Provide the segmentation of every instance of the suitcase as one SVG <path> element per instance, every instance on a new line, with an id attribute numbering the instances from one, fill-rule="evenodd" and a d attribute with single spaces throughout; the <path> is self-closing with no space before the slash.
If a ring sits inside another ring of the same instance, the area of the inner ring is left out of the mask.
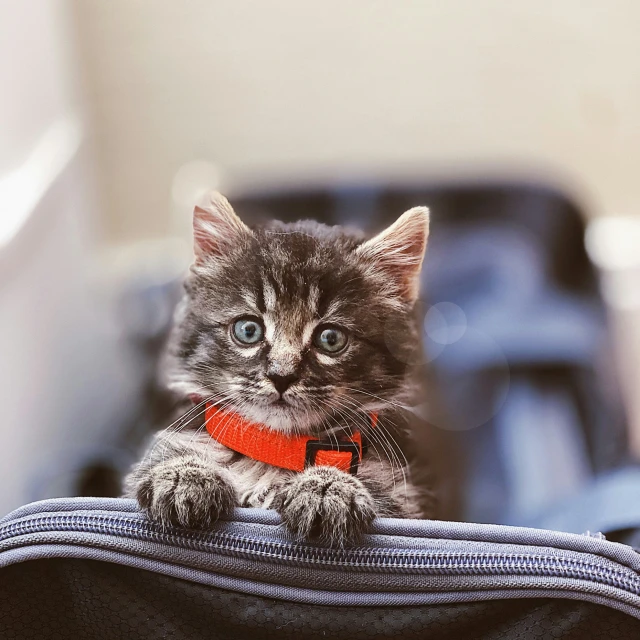
<path id="1" fill-rule="evenodd" d="M 379 519 L 358 546 L 335 549 L 294 539 L 281 525 L 276 512 L 242 508 L 207 532 L 164 527 L 147 519 L 132 500 L 72 498 L 43 501 L 20 508 L 0 521 L 0 636 L 5 640 L 171 638 L 175 639 L 302 638 L 428 638 L 432 640 L 570 638 L 580 640 L 640 637 L 640 555 L 631 547 L 606 540 L 601 534 L 574 534 L 508 526 L 419 520 Z"/>

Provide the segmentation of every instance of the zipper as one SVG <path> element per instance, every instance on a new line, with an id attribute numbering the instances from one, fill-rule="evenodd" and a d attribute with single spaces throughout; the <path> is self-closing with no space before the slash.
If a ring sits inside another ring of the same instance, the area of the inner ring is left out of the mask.
<path id="1" fill-rule="evenodd" d="M 640 578 L 636 572 L 621 565 L 616 567 L 599 564 L 595 555 L 592 561 L 575 555 L 557 556 L 550 554 L 505 553 L 495 552 L 435 551 L 417 549 L 398 549 L 379 547 L 355 547 L 347 549 L 337 549 L 263 539 L 220 531 L 207 533 L 171 528 L 140 518 L 93 513 L 85 515 L 77 514 L 52 513 L 8 522 L 0 528 L 0 543 L 24 535 L 57 532 L 79 532 L 123 537 L 202 551 L 209 551 L 251 559 L 257 558 L 306 565 L 336 566 L 344 569 L 468 576 L 498 575 L 539 576 L 580 579 L 617 588 L 640 596 Z"/>

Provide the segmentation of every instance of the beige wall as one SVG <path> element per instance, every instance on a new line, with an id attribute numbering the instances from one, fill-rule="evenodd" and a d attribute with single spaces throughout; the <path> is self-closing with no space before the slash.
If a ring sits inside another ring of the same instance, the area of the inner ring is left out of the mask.
<path id="1" fill-rule="evenodd" d="M 535 2 L 488 0 L 450 2 L 391 0 L 238 2 L 233 0 L 75 0 L 74 7 L 99 150 L 105 211 L 112 239 L 129 239 L 171 233 L 171 187 L 174 174 L 184 163 L 202 158 L 222 168 L 228 183 L 311 175 L 333 175 L 374 169 L 379 173 L 421 173 L 501 166 L 542 169 L 585 190 L 596 214 L 636 213 L 640 192 L 636 171 L 640 164 L 640 4 L 636 0 Z"/>

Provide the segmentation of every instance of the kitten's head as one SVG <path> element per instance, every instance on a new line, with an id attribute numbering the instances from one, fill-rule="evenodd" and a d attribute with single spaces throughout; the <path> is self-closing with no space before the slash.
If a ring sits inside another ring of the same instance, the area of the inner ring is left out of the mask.
<path id="1" fill-rule="evenodd" d="M 419 276 L 428 234 L 428 209 L 419 207 L 407 211 L 393 225 L 369 241 L 349 230 L 306 221 L 293 224 L 274 223 L 252 230 L 241 221 L 225 198 L 213 192 L 194 211 L 195 260 L 186 283 L 186 295 L 180 306 L 169 352 L 169 384 L 178 393 L 208 400 L 279 431 L 315 434 L 337 419 L 354 424 L 367 412 L 404 401 L 409 355 L 421 347 L 412 312 L 419 290 Z"/>

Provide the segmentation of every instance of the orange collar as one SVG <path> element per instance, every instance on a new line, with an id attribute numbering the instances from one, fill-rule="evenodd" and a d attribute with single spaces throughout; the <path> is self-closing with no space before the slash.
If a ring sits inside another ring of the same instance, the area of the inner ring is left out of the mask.
<path id="1" fill-rule="evenodd" d="M 264 425 L 252 423 L 236 413 L 221 410 L 213 404 L 207 402 L 205 414 L 205 426 L 211 437 L 230 449 L 256 460 L 278 467 L 295 471 L 301 471 L 308 466 L 332 466 L 355 475 L 363 455 L 363 444 L 360 432 L 355 432 L 350 436 L 345 436 L 332 442 L 320 440 L 311 436 L 290 436 L 272 430 Z M 377 424 L 377 413 L 371 413 L 370 417 L 372 428 Z"/>

